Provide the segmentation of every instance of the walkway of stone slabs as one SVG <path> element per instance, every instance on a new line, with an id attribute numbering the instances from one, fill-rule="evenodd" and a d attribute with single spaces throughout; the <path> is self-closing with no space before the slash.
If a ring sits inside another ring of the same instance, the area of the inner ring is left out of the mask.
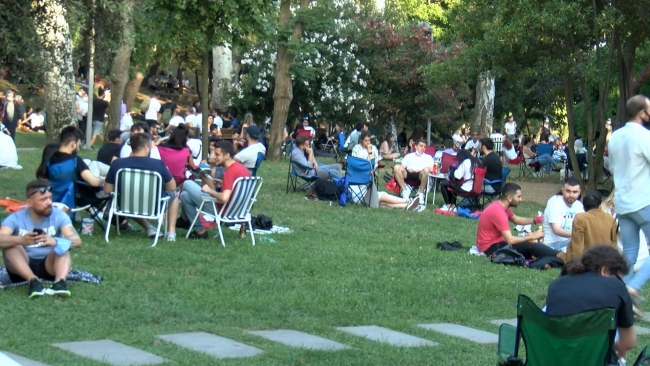
<path id="1" fill-rule="evenodd" d="M 80 357 L 85 357 L 116 366 L 154 365 L 170 361 L 156 355 L 109 339 L 104 339 L 51 344 L 52 346 L 72 353 Z M 201 332 L 168 334 L 155 336 L 161 340 L 194 351 L 203 353 L 218 359 L 244 357 L 253 357 L 265 352 L 261 349 L 210 333 Z M 248 331 L 248 333 L 291 347 L 322 351 L 335 351 L 353 349 L 350 346 L 314 335 L 295 330 L 270 330 Z M 339 331 L 398 347 L 417 347 L 438 346 L 437 342 L 374 325 L 360 326 L 336 327 Z M 471 342 L 482 344 L 496 344 L 498 340 L 497 334 L 456 324 L 444 323 L 417 324 L 417 327 L 428 330 L 438 333 L 461 338 Z M 0 365 L 11 365 L 8 361 L 2 362 L 8 357 L 16 362 L 16 365 L 29 366 L 49 366 L 41 362 L 8 352 L 0 351 Z M 516 325 L 516 318 L 493 320 L 489 322 L 499 327 L 503 323 Z M 650 334 L 650 329 L 636 325 L 637 334 Z"/>

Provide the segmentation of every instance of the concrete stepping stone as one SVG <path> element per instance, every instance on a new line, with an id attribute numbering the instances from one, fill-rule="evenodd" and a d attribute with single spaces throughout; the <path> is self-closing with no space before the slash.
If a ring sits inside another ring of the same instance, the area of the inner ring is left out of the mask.
<path id="1" fill-rule="evenodd" d="M 351 347 L 334 341 L 310 334 L 294 330 L 270 330 L 266 331 L 251 331 L 247 332 L 288 346 L 313 350 L 335 351 L 337 350 L 350 349 Z"/>
<path id="2" fill-rule="evenodd" d="M 335 328 L 341 331 L 361 337 L 380 342 L 387 343 L 394 346 L 405 347 L 436 346 L 438 343 L 410 335 L 374 325 L 368 326 L 361 326 L 339 327 Z"/>
<path id="3" fill-rule="evenodd" d="M 257 348 L 240 343 L 233 340 L 205 332 L 190 332 L 186 333 L 181 333 L 162 335 L 156 336 L 163 340 L 188 349 L 199 352 L 204 353 L 219 359 L 226 358 L 249 357 L 261 354 L 263 351 Z"/>
<path id="4" fill-rule="evenodd" d="M 5 361 L 7 365 L 11 365 L 9 360 L 4 359 L 3 355 L 16 362 L 17 365 L 22 366 L 49 366 L 45 364 L 37 361 L 35 361 L 19 355 L 4 351 L 0 351 L 0 365 L 5 366 Z"/>
<path id="5" fill-rule="evenodd" d="M 639 326 L 635 324 L 635 330 L 637 335 L 643 335 L 650 334 L 650 329 L 649 329 L 645 327 Z"/>
<path id="6" fill-rule="evenodd" d="M 517 325 L 517 318 L 513 318 L 509 319 L 503 319 L 491 320 L 490 323 L 500 326 L 502 324 L 508 324 L 516 327 Z"/>
<path id="7" fill-rule="evenodd" d="M 466 339 L 478 343 L 483 344 L 498 343 L 498 335 L 496 334 L 468 327 L 456 324 L 444 323 L 439 323 L 437 324 L 418 324 L 419 327 L 449 335 Z"/>
<path id="8" fill-rule="evenodd" d="M 0 365 L 7 366 L 21 366 L 20 360 L 17 358 L 19 358 L 23 359 L 23 357 L 12 354 L 8 352 L 0 352 Z M 25 360 L 29 361 L 30 360 L 26 359 Z"/>
<path id="9" fill-rule="evenodd" d="M 159 364 L 168 361 L 161 357 L 109 339 L 104 340 L 84 341 L 75 342 L 57 343 L 51 345 L 68 351 L 83 357 L 89 358 L 115 366 L 133 366 Z"/>

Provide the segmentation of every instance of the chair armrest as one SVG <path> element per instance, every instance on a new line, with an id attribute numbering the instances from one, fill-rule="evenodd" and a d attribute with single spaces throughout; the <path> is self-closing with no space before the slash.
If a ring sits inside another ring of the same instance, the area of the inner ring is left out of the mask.
<path id="1" fill-rule="evenodd" d="M 484 184 L 494 184 L 503 182 L 501 180 L 501 179 L 490 180 L 484 179 Z"/>
<path id="2" fill-rule="evenodd" d="M 511 357 L 517 357 L 516 343 L 517 329 L 516 327 L 509 324 L 501 324 L 499 329 L 499 333 L 497 351 L 498 365 L 508 365 L 508 362 Z"/>

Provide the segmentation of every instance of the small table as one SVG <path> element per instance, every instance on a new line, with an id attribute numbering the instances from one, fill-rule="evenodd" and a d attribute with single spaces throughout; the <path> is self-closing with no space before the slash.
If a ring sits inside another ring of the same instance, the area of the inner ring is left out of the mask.
<path id="1" fill-rule="evenodd" d="M 427 186 L 425 197 L 425 206 L 428 199 L 428 193 L 431 188 L 431 183 L 433 183 L 433 194 L 432 205 L 436 206 L 435 205 L 435 200 L 436 188 L 438 179 L 446 179 L 448 178 L 448 174 L 440 173 L 436 174 L 430 173 L 428 177 Z"/>

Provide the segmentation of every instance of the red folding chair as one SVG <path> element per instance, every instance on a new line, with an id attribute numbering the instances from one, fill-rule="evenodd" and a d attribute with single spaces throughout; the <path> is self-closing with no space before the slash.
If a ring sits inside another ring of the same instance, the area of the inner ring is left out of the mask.
<path id="1" fill-rule="evenodd" d="M 466 193 L 460 193 L 455 191 L 451 188 L 447 188 L 449 192 L 455 193 L 457 196 L 465 198 L 469 201 L 469 205 L 471 209 L 482 210 L 481 204 L 479 199 L 483 191 L 483 186 L 487 168 L 477 167 L 474 169 L 473 180 L 473 185 L 471 191 Z"/>
<path id="2" fill-rule="evenodd" d="M 443 153 L 442 155 L 440 172 L 444 174 L 447 174 L 451 165 L 458 162 L 456 156 L 447 153 Z"/>
<path id="3" fill-rule="evenodd" d="M 427 146 L 425 149 L 425 154 L 427 154 L 433 157 L 435 157 L 436 149 L 436 147 L 434 146 Z"/>

